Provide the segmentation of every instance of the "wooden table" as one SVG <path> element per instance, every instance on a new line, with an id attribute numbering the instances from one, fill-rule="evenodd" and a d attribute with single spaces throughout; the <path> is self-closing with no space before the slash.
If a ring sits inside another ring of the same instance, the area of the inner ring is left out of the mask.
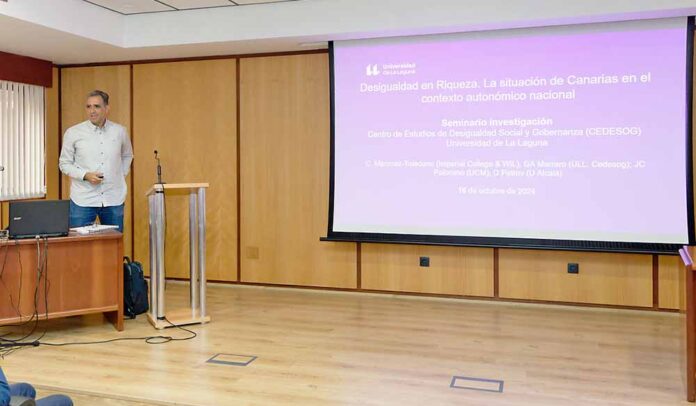
<path id="1" fill-rule="evenodd" d="M 40 319 L 48 319 L 78 315 L 97 313 L 103 313 L 119 332 L 123 330 L 123 235 L 117 231 L 110 230 L 90 235 L 72 234 L 66 237 L 49 238 L 47 244 L 47 266 L 40 280 L 38 274 L 38 254 L 43 255 L 47 243 L 33 239 L 0 241 L 0 325 L 28 321 L 37 310 Z M 44 290 L 48 281 L 47 295 Z M 35 292 L 38 299 L 35 304 Z"/>
<path id="2" fill-rule="evenodd" d="M 695 287 L 694 267 L 692 258 L 696 258 L 696 247 L 688 247 L 686 246 L 679 251 L 686 269 L 686 365 L 687 400 L 693 403 L 696 399 L 696 304 L 694 292 Z"/>

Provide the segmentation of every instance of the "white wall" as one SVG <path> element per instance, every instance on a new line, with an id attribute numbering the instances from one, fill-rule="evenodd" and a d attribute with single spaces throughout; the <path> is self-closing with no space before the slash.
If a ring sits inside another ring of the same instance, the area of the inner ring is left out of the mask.
<path id="1" fill-rule="evenodd" d="M 123 16 L 79 0 L 11 0 L 0 4 L 0 50 L 49 60 L 61 64 L 267 52 L 312 49 L 298 44 L 327 40 L 494 29 L 587 22 L 690 15 L 696 14 L 696 2 L 692 0 L 469 0 L 303 0 L 292 2 Z M 21 33 L 19 42 L 16 33 Z"/>

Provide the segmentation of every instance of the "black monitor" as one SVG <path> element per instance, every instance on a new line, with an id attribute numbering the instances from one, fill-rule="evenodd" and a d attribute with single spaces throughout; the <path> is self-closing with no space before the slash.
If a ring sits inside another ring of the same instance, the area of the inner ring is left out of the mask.
<path id="1" fill-rule="evenodd" d="M 42 237 L 64 236 L 68 235 L 69 229 L 69 200 L 36 200 L 34 201 L 10 202 L 9 207 L 9 237 L 15 239 Z"/>

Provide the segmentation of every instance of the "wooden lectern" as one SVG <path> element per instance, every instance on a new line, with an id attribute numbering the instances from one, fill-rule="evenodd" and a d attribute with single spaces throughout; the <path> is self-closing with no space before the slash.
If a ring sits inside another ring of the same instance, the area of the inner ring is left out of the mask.
<path id="1" fill-rule="evenodd" d="M 205 225 L 205 194 L 208 183 L 172 184 L 164 184 L 156 183 L 147 193 L 149 204 L 150 269 L 150 310 L 148 314 L 148 319 L 155 328 L 160 329 L 172 326 L 167 320 L 176 325 L 183 325 L 205 323 L 210 321 L 210 317 L 206 313 L 206 291 L 205 254 L 206 250 Z M 165 266 L 164 262 L 165 222 L 165 196 L 167 190 L 188 190 L 189 198 L 189 232 L 190 254 L 189 258 L 190 278 L 190 309 L 178 309 L 171 311 L 167 311 L 165 321 Z"/>

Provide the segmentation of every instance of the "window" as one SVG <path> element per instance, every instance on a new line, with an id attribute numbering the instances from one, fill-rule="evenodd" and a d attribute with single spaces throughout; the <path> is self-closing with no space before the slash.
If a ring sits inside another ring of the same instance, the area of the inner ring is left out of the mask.
<path id="1" fill-rule="evenodd" d="M 45 173 L 45 125 L 44 88 L 40 86 L 23 84 L 0 80 L 0 200 L 12 200 L 44 197 L 46 192 Z"/>

